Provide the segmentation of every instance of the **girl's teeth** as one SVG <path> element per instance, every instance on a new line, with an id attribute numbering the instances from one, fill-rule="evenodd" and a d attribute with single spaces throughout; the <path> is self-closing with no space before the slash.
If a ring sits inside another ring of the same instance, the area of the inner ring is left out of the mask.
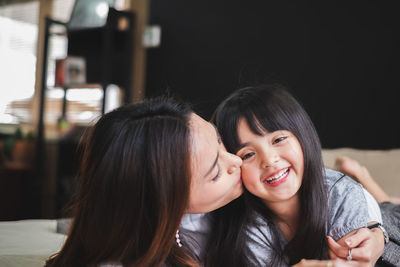
<path id="1" fill-rule="evenodd" d="M 287 169 L 285 169 L 280 172 L 276 175 L 271 177 L 266 180 L 269 183 L 273 183 L 278 181 L 282 179 L 287 173 L 289 169 L 288 167 Z"/>

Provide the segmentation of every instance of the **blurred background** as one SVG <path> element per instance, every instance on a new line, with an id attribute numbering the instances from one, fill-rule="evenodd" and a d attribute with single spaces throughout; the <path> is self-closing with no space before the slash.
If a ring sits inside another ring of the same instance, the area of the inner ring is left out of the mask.
<path id="1" fill-rule="evenodd" d="M 68 216 L 68 210 L 64 209 L 74 192 L 74 180 L 77 164 L 76 146 L 82 133 L 104 113 L 118 106 L 161 94 L 170 94 L 192 103 L 195 110 L 208 120 L 220 101 L 237 88 L 250 85 L 275 82 L 284 83 L 303 105 L 313 120 L 325 149 L 349 147 L 364 150 L 386 150 L 400 148 L 400 127 L 398 122 L 400 87 L 396 77 L 400 71 L 400 26 L 396 13 L 397 1 L 300 1 L 234 0 L 228 1 L 136 0 L 1 0 L 0 6 L 0 220 L 12 220 L 28 218 L 56 218 Z"/>

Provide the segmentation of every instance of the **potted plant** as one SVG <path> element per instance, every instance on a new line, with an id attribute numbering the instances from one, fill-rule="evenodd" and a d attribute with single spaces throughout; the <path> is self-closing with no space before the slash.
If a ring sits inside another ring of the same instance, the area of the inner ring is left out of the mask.
<path id="1" fill-rule="evenodd" d="M 4 164 L 23 165 L 23 166 L 32 167 L 35 153 L 35 145 L 33 133 L 29 132 L 24 135 L 20 127 L 18 127 L 13 134 L 4 140 L 2 147 L 4 162 Z"/>

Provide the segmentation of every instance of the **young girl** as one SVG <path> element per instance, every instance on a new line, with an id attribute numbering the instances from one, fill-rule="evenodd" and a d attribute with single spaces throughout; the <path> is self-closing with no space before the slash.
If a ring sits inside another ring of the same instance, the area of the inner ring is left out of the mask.
<path id="1" fill-rule="evenodd" d="M 324 169 L 318 136 L 309 117 L 299 103 L 281 86 L 266 86 L 240 89 L 224 100 L 215 112 L 214 121 L 228 150 L 242 158 L 242 177 L 246 190 L 244 197 L 245 201 L 230 210 L 232 204 L 214 213 L 214 221 L 219 222 L 213 224 L 207 248 L 206 262 L 212 263 L 216 257 L 212 253 L 227 253 L 226 247 L 231 248 L 232 262 L 244 262 L 256 266 L 285 266 L 295 264 L 303 258 L 312 259 L 325 259 L 329 258 L 328 241 L 326 235 L 330 236 L 340 244 L 345 246 L 345 240 L 354 232 L 374 222 L 381 222 L 376 202 L 373 204 L 376 216 L 368 209 L 368 202 L 373 201 L 361 185 L 341 173 Z M 354 250 L 348 249 L 347 254 L 348 260 L 352 260 Z M 383 250 L 371 257 L 376 261 Z M 383 249 L 383 236 L 380 232 L 382 245 Z M 247 249 L 242 249 L 245 242 Z"/>

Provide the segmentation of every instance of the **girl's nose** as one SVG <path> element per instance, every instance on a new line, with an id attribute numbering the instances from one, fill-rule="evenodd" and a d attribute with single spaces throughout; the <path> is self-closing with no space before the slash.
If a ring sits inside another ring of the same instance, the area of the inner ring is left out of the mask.
<path id="1" fill-rule="evenodd" d="M 265 168 L 273 166 L 279 161 L 279 156 L 274 149 L 272 149 L 267 152 L 264 153 L 264 155 L 262 159 L 262 166 Z"/>

